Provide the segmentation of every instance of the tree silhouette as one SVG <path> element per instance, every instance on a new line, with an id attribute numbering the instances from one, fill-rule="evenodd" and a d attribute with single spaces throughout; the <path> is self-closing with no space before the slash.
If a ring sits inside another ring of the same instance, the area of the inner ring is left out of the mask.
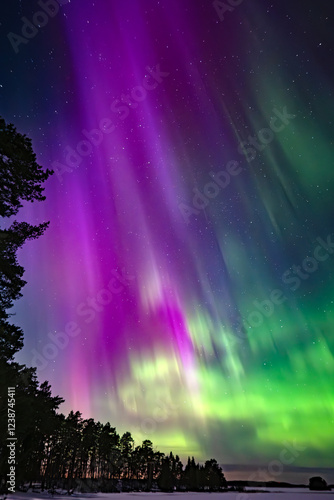
<path id="1" fill-rule="evenodd" d="M 121 457 L 122 461 L 122 466 L 123 474 L 125 478 L 130 478 L 132 471 L 132 464 L 134 441 L 130 432 L 125 432 L 122 436 L 120 440 Z"/>
<path id="2" fill-rule="evenodd" d="M 13 125 L 5 123 L 4 119 L 0 117 L 0 217 L 7 218 L 16 215 L 22 206 L 22 201 L 41 201 L 45 199 L 43 195 L 44 189 L 43 184 L 53 172 L 49 170 L 43 171 L 41 166 L 36 163 L 36 156 L 32 148 L 31 141 L 24 135 L 18 133 Z M 21 330 L 7 321 L 10 316 L 7 310 L 13 306 L 13 302 L 22 296 L 20 292 L 25 283 L 22 278 L 24 271 L 23 267 L 18 264 L 16 255 L 18 250 L 27 240 L 36 238 L 42 235 L 49 223 L 42 223 L 36 226 L 23 222 L 14 222 L 8 227 L 0 229 L 0 359 L 5 360 L 12 360 L 15 353 L 23 347 L 23 334 Z"/>
<path id="3" fill-rule="evenodd" d="M 311 477 L 309 480 L 309 489 L 312 490 L 328 490 L 330 489 L 327 484 L 327 482 L 323 478 L 319 476 L 314 476 L 316 477 Z"/>
<path id="4" fill-rule="evenodd" d="M 120 473 L 120 457 L 121 455 L 119 447 L 120 441 L 120 437 L 115 428 L 111 426 L 108 421 L 101 429 L 98 439 L 98 452 L 100 467 L 100 476 L 109 479 L 113 478 L 115 475 Z"/>
<path id="5" fill-rule="evenodd" d="M 199 464 L 195 463 L 194 457 L 193 456 L 190 460 L 190 457 L 188 457 L 188 461 L 184 471 L 183 478 L 183 484 L 191 491 L 198 491 L 200 487 L 200 481 Z"/>
<path id="6" fill-rule="evenodd" d="M 171 458 L 172 457 L 167 457 L 162 460 L 162 464 L 161 471 L 158 478 L 157 483 L 160 489 L 165 492 L 169 492 L 173 491 L 176 480 L 175 476 L 173 473 L 173 462 Z"/>
<path id="7" fill-rule="evenodd" d="M 43 171 L 42 167 L 36 163 L 36 156 L 32 148 L 31 140 L 25 135 L 20 134 L 12 124 L 6 124 L 4 119 L 0 116 L 0 217 L 9 217 L 17 214 L 22 205 L 22 201 L 28 201 L 32 202 L 45 200 L 43 184 L 52 172 L 49 170 Z"/>
<path id="8" fill-rule="evenodd" d="M 211 491 L 218 491 L 223 488 L 227 488 L 227 483 L 225 478 L 221 467 L 220 467 L 215 459 L 212 459 L 205 462 L 205 466 L 202 470 L 202 477 L 201 486 L 207 487 Z"/>
<path id="9" fill-rule="evenodd" d="M 63 400 L 59 398 L 52 398 L 49 386 L 46 382 L 39 386 L 36 376 L 36 369 L 28 368 L 13 361 L 14 356 L 23 346 L 23 331 L 9 322 L 11 315 L 8 311 L 17 299 L 21 297 L 21 290 L 25 283 L 23 279 L 24 270 L 17 260 L 17 252 L 27 240 L 34 239 L 42 235 L 49 223 L 42 223 L 36 226 L 23 222 L 9 221 L 0 227 L 0 406 L 0 481 L 4 484 L 8 472 L 6 446 L 7 425 L 5 416 L 7 412 L 7 387 L 15 387 L 15 403 L 18 444 L 16 448 L 17 472 L 17 481 L 21 476 L 28 480 L 39 471 L 44 451 L 44 437 L 47 433 L 45 425 L 49 418 L 53 418 L 56 410 Z M 14 217 L 22 206 L 23 201 L 31 202 L 44 200 L 43 191 L 43 184 L 51 174 L 50 170 L 43 171 L 41 166 L 36 163 L 36 157 L 32 149 L 31 142 L 26 136 L 18 133 L 13 125 L 5 123 L 4 119 L 0 117 L 0 217 L 5 218 Z"/>

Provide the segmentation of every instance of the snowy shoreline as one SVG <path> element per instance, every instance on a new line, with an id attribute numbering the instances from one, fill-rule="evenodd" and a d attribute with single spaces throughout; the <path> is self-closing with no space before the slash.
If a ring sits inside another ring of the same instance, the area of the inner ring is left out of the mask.
<path id="1" fill-rule="evenodd" d="M 233 500 L 266 500 L 267 498 L 271 500 L 302 500 L 305 498 L 309 500 L 329 499 L 328 495 L 333 495 L 334 493 L 330 491 L 311 491 L 306 488 L 257 488 L 257 492 L 252 493 L 254 488 L 246 488 L 244 492 L 211 492 L 176 492 L 172 493 L 154 492 L 107 493 L 75 493 L 70 496 L 63 494 L 51 495 L 46 492 L 40 493 L 26 492 L 18 492 L 7 496 L 8 500 L 11 498 L 18 500 L 38 500 L 54 498 L 60 500 L 72 498 L 79 499 L 86 499 L 93 498 L 101 500 L 113 500 L 116 498 L 123 500 L 133 499 L 136 497 L 141 500 L 152 499 L 156 498 L 161 500 L 169 498 L 189 500 L 194 498 L 197 500 L 216 500 L 220 499 Z"/>

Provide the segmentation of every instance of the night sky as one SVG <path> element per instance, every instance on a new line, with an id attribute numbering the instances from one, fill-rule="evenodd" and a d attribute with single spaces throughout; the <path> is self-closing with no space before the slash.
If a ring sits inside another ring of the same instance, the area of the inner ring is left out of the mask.
<path id="1" fill-rule="evenodd" d="M 216 3 L 197 0 L 61 0 L 13 1 L 1 4 L 1 45 L 0 114 L 32 139 L 38 163 L 56 172 L 46 183 L 46 202 L 25 205 L 18 218 L 35 224 L 50 219 L 50 229 L 37 241 L 27 243 L 19 255 L 27 283 L 12 320 L 24 329 L 25 345 L 16 360 L 37 367 L 39 380 L 49 380 L 54 393 L 67 399 L 60 411 L 80 410 L 84 417 L 111 423 L 120 432 L 131 431 L 137 443 L 150 438 L 159 450 L 203 460 L 213 457 L 232 471 L 242 469 L 244 479 L 256 463 L 263 466 L 270 479 L 279 480 L 299 468 L 333 467 L 334 439 L 334 296 L 333 155 L 334 111 L 333 88 L 334 8 L 329 1 L 237 0 Z"/>

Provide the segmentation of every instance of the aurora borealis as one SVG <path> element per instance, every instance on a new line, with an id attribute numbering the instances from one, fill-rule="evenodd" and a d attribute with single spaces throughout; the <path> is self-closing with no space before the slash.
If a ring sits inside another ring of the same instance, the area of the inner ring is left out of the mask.
<path id="1" fill-rule="evenodd" d="M 290 467 L 332 468 L 334 441 L 334 295 L 332 282 L 334 266 L 333 189 L 333 9 L 326 1 L 246 0 L 216 3 L 190 0 L 58 1 L 14 1 L 2 7 L 1 115 L 30 137 L 40 165 L 56 170 L 46 186 L 46 202 L 25 206 L 22 219 L 35 223 L 50 219 L 50 227 L 40 240 L 27 243 L 18 258 L 26 270 L 24 296 L 17 304 L 15 322 L 25 330 L 25 347 L 16 359 L 38 367 L 39 380 L 49 380 L 55 393 L 64 397 L 63 413 L 72 409 L 104 422 L 109 421 L 120 431 L 130 430 L 137 442 L 149 438 L 160 449 L 203 460 L 212 456 L 224 465 L 247 467 L 279 461 L 289 442 L 299 450 L 283 463 L 287 473 Z"/>

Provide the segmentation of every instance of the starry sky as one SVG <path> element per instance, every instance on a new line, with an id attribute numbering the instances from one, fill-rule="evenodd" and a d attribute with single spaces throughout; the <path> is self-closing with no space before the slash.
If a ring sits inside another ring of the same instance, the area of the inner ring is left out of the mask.
<path id="1" fill-rule="evenodd" d="M 39 164 L 56 172 L 46 183 L 46 202 L 25 205 L 18 218 L 35 224 L 49 219 L 50 227 L 40 240 L 27 243 L 18 258 L 26 270 L 24 294 L 15 307 L 15 322 L 25 331 L 25 345 L 16 360 L 38 368 L 38 378 L 50 382 L 54 392 L 67 399 L 61 411 L 80 410 L 84 417 L 112 423 L 120 432 L 131 431 L 137 443 L 150 438 L 159 450 L 203 460 L 214 456 L 218 461 L 246 479 L 257 463 L 266 470 L 269 481 L 318 468 L 324 472 L 333 465 L 334 383 L 334 295 L 332 283 L 334 266 L 333 187 L 333 10 L 328 1 L 248 0 L 211 1 L 178 0 L 12 1 L 1 6 L 1 52 L 0 111 L 3 117 L 32 139 Z"/>

